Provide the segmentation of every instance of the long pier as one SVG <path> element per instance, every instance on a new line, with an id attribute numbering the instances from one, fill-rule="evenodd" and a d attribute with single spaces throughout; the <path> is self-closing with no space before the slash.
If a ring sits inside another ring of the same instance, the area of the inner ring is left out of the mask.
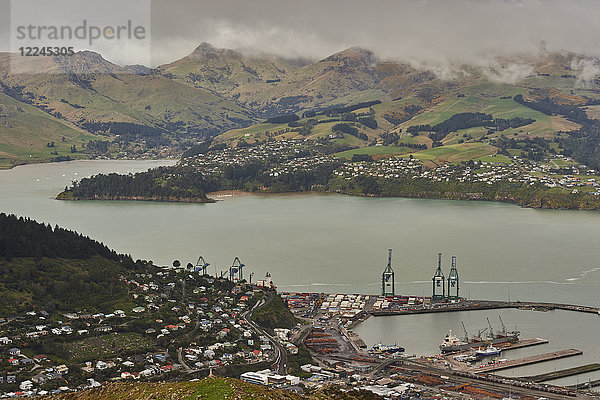
<path id="1" fill-rule="evenodd" d="M 470 372 L 477 373 L 484 373 L 497 371 L 510 368 L 533 364 L 547 361 L 569 357 L 583 354 L 583 351 L 575 349 L 567 349 L 550 353 L 541 354 L 513 360 L 506 361 L 506 362 L 490 364 L 475 368 L 471 368 Z"/>
<path id="2" fill-rule="evenodd" d="M 544 344 L 550 343 L 547 339 L 537 338 L 531 338 L 529 339 L 524 339 L 517 341 L 519 342 L 512 343 L 500 344 L 495 346 L 502 351 L 506 351 L 511 350 Z"/>
<path id="3" fill-rule="evenodd" d="M 556 379 L 577 375 L 584 373 L 589 372 L 600 370 L 600 364 L 594 363 L 580 366 L 547 373 L 537 375 L 533 376 L 523 377 L 519 377 L 518 379 L 530 382 L 543 382 Z"/>
<path id="4" fill-rule="evenodd" d="M 588 380 L 590 381 L 586 382 L 575 385 L 568 386 L 569 389 L 592 389 L 592 388 L 600 386 L 600 380 Z"/>
<path id="5" fill-rule="evenodd" d="M 531 302 L 512 302 L 476 300 L 469 300 L 456 303 L 435 303 L 431 305 L 422 306 L 418 305 L 410 306 L 406 306 L 402 308 L 381 310 L 371 310 L 370 314 L 374 316 L 404 315 L 430 313 L 480 310 L 501 309 L 514 308 L 540 311 L 563 310 L 587 313 L 600 315 L 600 309 L 596 307 L 585 306 L 555 303 Z"/>
<path id="6" fill-rule="evenodd" d="M 500 350 L 505 351 L 549 343 L 548 339 L 536 338 L 524 339 L 514 342 L 510 342 L 509 338 L 504 339 L 500 338 L 494 340 L 494 346 Z M 463 349 L 457 352 L 460 354 L 464 354 L 469 355 L 474 353 L 474 349 L 481 347 L 486 347 L 491 342 L 485 341 L 480 342 L 475 342 L 468 344 L 462 345 Z M 449 352 L 445 354 L 456 354 L 456 352 Z"/>

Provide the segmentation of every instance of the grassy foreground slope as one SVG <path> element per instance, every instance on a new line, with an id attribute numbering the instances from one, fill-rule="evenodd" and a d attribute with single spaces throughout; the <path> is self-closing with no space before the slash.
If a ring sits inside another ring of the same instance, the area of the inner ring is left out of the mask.
<path id="1" fill-rule="evenodd" d="M 244 382 L 239 380 L 228 378 L 207 378 L 199 381 L 171 383 L 113 383 L 94 389 L 68 394 L 44 397 L 53 400 L 119 400 L 123 399 L 134 400 L 194 400 L 198 399 L 207 400 L 259 399 L 288 400 L 358 400 L 379 399 L 382 398 L 369 392 L 359 391 L 343 392 L 336 388 L 322 388 L 308 394 L 300 395 L 293 392 L 269 388 Z"/>

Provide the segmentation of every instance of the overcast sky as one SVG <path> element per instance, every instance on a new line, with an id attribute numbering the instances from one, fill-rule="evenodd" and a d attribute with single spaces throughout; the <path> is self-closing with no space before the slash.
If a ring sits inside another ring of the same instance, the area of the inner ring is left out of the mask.
<path id="1" fill-rule="evenodd" d="M 319 59 L 351 46 L 368 47 L 384 58 L 436 61 L 454 60 L 467 61 L 478 59 L 484 51 L 500 52 L 535 51 L 543 44 L 550 50 L 566 50 L 600 58 L 600 0 L 414 0 L 294 0 L 200 0 L 152 0 L 151 5 L 151 58 L 148 57 L 148 45 L 125 44 L 95 47 L 109 60 L 122 64 L 140 63 L 157 65 L 175 60 L 189 54 L 200 42 L 208 42 L 218 47 L 235 48 L 251 48 L 288 57 L 304 57 Z M 45 10 L 49 17 L 62 22 L 69 11 L 68 0 L 52 0 L 52 7 Z M 5 8 L 0 14 L 0 26 L 5 30 L 0 35 L 0 50 L 7 51 L 10 47 L 10 33 L 6 31 L 8 15 Z M 124 5 L 132 0 L 120 0 L 121 6 L 104 7 L 102 11 L 117 19 L 133 11 L 123 12 Z M 31 15 L 40 14 L 36 3 L 43 4 L 46 0 L 30 1 Z M 0 5 L 6 5 L 9 0 L 0 0 Z M 90 15 L 98 12 L 90 7 Z M 80 4 L 88 0 L 77 0 Z"/>

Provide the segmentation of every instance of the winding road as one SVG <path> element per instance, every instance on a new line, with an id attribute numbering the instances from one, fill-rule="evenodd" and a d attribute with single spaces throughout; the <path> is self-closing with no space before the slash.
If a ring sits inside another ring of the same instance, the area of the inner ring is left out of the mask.
<path id="1" fill-rule="evenodd" d="M 266 337 L 274 348 L 276 353 L 275 362 L 277 373 L 281 375 L 287 375 L 287 354 L 285 348 L 272 336 L 261 328 L 249 318 L 253 312 L 269 304 L 273 298 L 272 292 L 267 299 L 262 299 L 255 304 L 253 308 L 243 314 L 244 319 L 258 334 Z"/>

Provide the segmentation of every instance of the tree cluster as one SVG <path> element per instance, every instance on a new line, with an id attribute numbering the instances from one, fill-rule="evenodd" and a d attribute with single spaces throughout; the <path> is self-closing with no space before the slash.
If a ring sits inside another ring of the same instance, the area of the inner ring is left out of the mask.
<path id="1" fill-rule="evenodd" d="M 12 257 L 39 257 L 77 259 L 86 259 L 96 255 L 114 261 L 121 261 L 125 256 L 119 255 L 101 243 L 77 233 L 57 226 L 53 227 L 26 218 L 0 213 L 0 257 L 8 259 Z"/>
<path id="2" fill-rule="evenodd" d="M 368 140 L 368 136 L 365 133 L 361 132 L 355 127 L 349 124 L 345 123 L 340 123 L 333 126 L 332 129 L 333 132 L 340 132 L 346 134 L 348 134 L 363 140 Z"/>

